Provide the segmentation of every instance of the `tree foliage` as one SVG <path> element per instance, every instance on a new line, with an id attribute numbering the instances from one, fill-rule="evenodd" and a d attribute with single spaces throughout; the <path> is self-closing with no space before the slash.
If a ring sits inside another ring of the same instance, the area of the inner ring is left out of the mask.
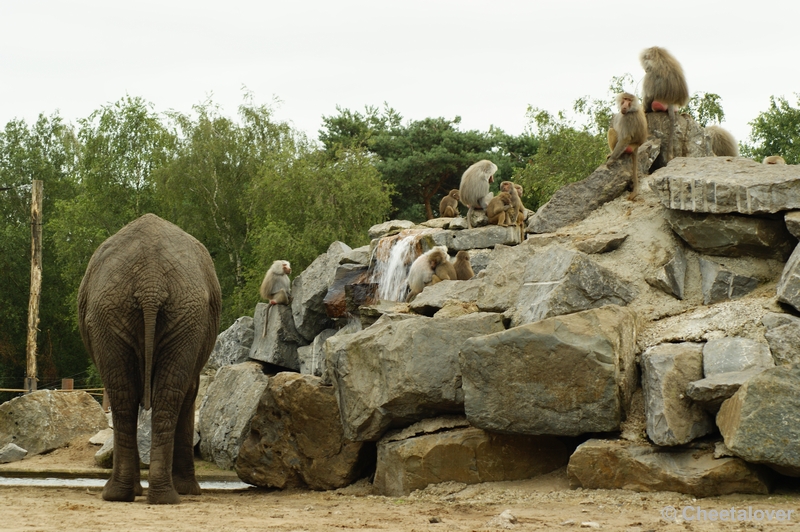
<path id="1" fill-rule="evenodd" d="M 788 164 L 800 164 L 800 105 L 794 108 L 786 98 L 771 96 L 768 110 L 759 114 L 753 121 L 749 122 L 751 127 L 750 142 L 741 143 L 741 155 L 760 161 L 765 157 L 773 155 L 781 155 Z M 800 94 L 797 94 L 798 102 L 800 104 Z"/>

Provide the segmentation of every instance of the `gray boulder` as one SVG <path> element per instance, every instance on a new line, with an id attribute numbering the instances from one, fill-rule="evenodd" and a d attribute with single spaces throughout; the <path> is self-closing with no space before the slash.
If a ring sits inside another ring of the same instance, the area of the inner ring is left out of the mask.
<path id="1" fill-rule="evenodd" d="M 250 420 L 255 412 L 260 398 L 268 383 L 268 377 L 264 374 L 261 364 L 254 362 L 246 362 L 241 364 L 220 368 L 204 399 L 199 412 L 200 453 L 204 460 L 213 462 L 222 469 L 232 469 L 241 446 L 249 432 Z"/>
<path id="2" fill-rule="evenodd" d="M 796 243 L 796 239 L 790 235 L 783 220 L 779 218 L 766 218 L 733 214 L 720 214 L 696 213 L 677 210 L 668 210 L 666 218 L 674 232 L 693 249 L 703 254 L 733 257 L 749 256 L 763 258 L 770 258 L 785 261 L 792 251 Z"/>
<path id="3" fill-rule="evenodd" d="M 703 372 L 706 378 L 723 373 L 743 371 L 755 367 L 766 369 L 775 366 L 769 347 L 765 344 L 747 338 L 733 337 L 722 338 L 709 340 L 703 348 Z"/>
<path id="4" fill-rule="evenodd" d="M 785 213 L 784 217 L 784 221 L 786 225 L 787 230 L 796 238 L 800 239 L 800 211 L 794 211 Z"/>
<path id="5" fill-rule="evenodd" d="M 766 165 L 741 157 L 710 157 L 690 158 L 676 157 L 665 168 L 661 168 L 652 175 L 650 186 L 658 195 L 661 202 L 666 208 L 697 212 L 755 214 L 776 213 L 800 208 L 800 167 L 793 165 Z"/>
<path id="6" fill-rule="evenodd" d="M 611 305 L 597 309 L 550 318 L 497 333 L 468 339 L 461 349 L 461 367 L 466 415 L 471 425 L 493 432 L 521 434 L 577 435 L 590 432 L 618 431 L 637 385 L 635 350 L 637 324 L 635 312 L 622 307 Z"/>
<path id="7" fill-rule="evenodd" d="M 671 446 L 684 444 L 713 431 L 713 423 L 709 415 L 701 406 L 694 403 L 684 394 L 690 382 L 700 380 L 703 376 L 703 361 L 702 344 L 689 343 L 663 344 L 649 348 L 641 355 L 642 383 L 645 405 L 647 435 L 656 445 Z"/>
<path id="8" fill-rule="evenodd" d="M 437 245 L 446 245 L 449 251 L 454 251 L 492 248 L 497 245 L 514 245 L 520 243 L 520 235 L 517 227 L 503 227 L 496 225 L 489 225 L 470 229 L 444 231 L 434 237 Z"/>
<path id="9" fill-rule="evenodd" d="M 734 395 L 739 388 L 752 377 L 767 369 L 763 367 L 751 367 L 743 371 L 738 371 L 721 373 L 696 381 L 689 383 L 686 390 L 686 395 L 696 403 L 700 404 L 708 411 L 715 414 L 719 409 L 723 402 Z"/>
<path id="10" fill-rule="evenodd" d="M 667 491 L 687 494 L 697 497 L 707 497 L 738 493 L 767 494 L 772 486 L 771 475 L 761 467 L 746 462 L 737 458 L 714 458 L 713 449 L 677 448 L 662 448 L 644 443 L 634 443 L 621 440 L 605 440 L 591 439 L 579 446 L 571 456 L 567 470 L 571 488 L 598 489 L 624 489 L 642 492 Z"/>
<path id="11" fill-rule="evenodd" d="M 609 167 L 605 165 L 599 167 L 585 179 L 565 186 L 555 192 L 548 202 L 541 206 L 528 222 L 527 229 L 528 233 L 550 233 L 584 219 L 599 207 L 621 195 L 629 186 L 631 178 L 631 164 L 629 158 L 623 158 Z M 639 175 L 643 177 L 659 152 L 658 143 L 647 142 L 639 148 L 638 157 L 639 163 Z"/>
<path id="12" fill-rule="evenodd" d="M 622 233 L 610 233 L 608 234 L 602 234 L 583 239 L 579 239 L 574 243 L 577 250 L 587 254 L 598 254 L 607 253 L 618 249 L 629 235 Z"/>
<path id="13" fill-rule="evenodd" d="M 295 328 L 307 343 L 323 330 L 333 325 L 325 310 L 324 299 L 330 287 L 334 282 L 338 264 L 353 249 L 341 242 L 334 242 L 328 248 L 327 252 L 319 256 L 299 275 L 293 280 L 292 287 L 293 300 L 291 305 Z"/>
<path id="14" fill-rule="evenodd" d="M 780 277 L 777 288 L 778 300 L 782 302 L 790 305 L 796 309 L 800 310 L 800 246 L 797 246 L 789 258 Z"/>
<path id="15" fill-rule="evenodd" d="M 8 443 L 0 449 L 0 464 L 15 462 L 24 459 L 28 453 L 28 451 L 13 443 Z"/>
<path id="16" fill-rule="evenodd" d="M 431 484 L 450 481 L 468 484 L 526 479 L 550 472 L 566 464 L 569 458 L 569 451 L 557 437 L 493 434 L 471 426 L 462 418 L 438 418 L 424 420 L 403 430 L 388 434 L 378 444 L 378 455 L 374 484 L 377 493 L 386 496 L 402 496 Z"/>
<path id="17" fill-rule="evenodd" d="M 333 388 L 324 385 L 319 377 L 292 373 L 279 373 L 269 379 L 269 383 L 259 400 L 257 409 L 251 421 L 249 434 L 240 449 L 235 463 L 236 471 L 242 481 L 261 487 L 290 488 L 307 488 L 325 490 L 343 487 L 353 482 L 368 463 L 363 453 L 364 443 L 348 441 L 344 438 L 339 410 Z"/>
<path id="18" fill-rule="evenodd" d="M 767 313 L 762 317 L 762 322 L 766 328 L 765 336 L 776 365 L 794 364 L 800 361 L 800 318 L 784 313 Z"/>
<path id="19" fill-rule="evenodd" d="M 337 329 L 325 329 L 315 337 L 311 344 L 304 346 L 298 348 L 299 368 L 301 374 L 318 376 L 322 378 L 325 384 L 330 384 L 327 368 L 324 347 L 325 342 L 332 336 L 337 333 Z"/>
<path id="20" fill-rule="evenodd" d="M 518 293 L 514 305 L 516 313 L 511 324 L 516 326 L 555 316 L 577 312 L 606 305 L 627 305 L 637 296 L 636 288 L 618 278 L 615 274 L 593 261 L 588 255 L 557 246 L 553 246 L 536 254 L 534 260 L 526 262 L 521 286 L 510 285 L 506 287 Z M 493 278 L 495 286 L 502 283 L 502 274 L 498 273 L 498 277 Z M 483 304 L 484 299 L 479 300 L 479 305 Z"/>
<path id="21" fill-rule="evenodd" d="M 298 355 L 298 348 L 307 344 L 306 338 L 299 334 L 294 324 L 293 313 L 289 305 L 270 305 L 266 303 L 258 303 L 255 310 L 254 323 L 254 338 L 248 358 L 298 371 L 300 367 Z M 264 328 L 266 323 L 267 329 L 265 335 Z"/>
<path id="22" fill-rule="evenodd" d="M 681 246 L 677 246 L 673 255 L 657 272 L 654 276 L 646 278 L 647 283 L 678 299 L 683 300 L 685 292 L 685 284 L 687 265 L 686 255 Z"/>
<path id="23" fill-rule="evenodd" d="M 372 226 L 368 231 L 368 235 L 371 240 L 380 238 L 399 231 L 412 228 L 416 225 L 413 222 L 405 220 L 391 220 L 386 222 Z"/>
<path id="24" fill-rule="evenodd" d="M 477 313 L 454 318 L 433 318 L 396 315 L 384 315 L 368 328 L 356 333 L 333 335 L 326 343 L 326 357 L 341 411 L 345 438 L 355 441 L 375 441 L 389 428 L 409 425 L 418 420 L 440 414 L 463 412 L 463 396 L 458 355 L 467 338 L 504 330 L 502 315 L 486 313 Z"/>
<path id="25" fill-rule="evenodd" d="M 221 367 L 227 365 L 237 364 L 248 360 L 251 348 L 254 338 L 254 319 L 248 316 L 244 316 L 239 318 L 227 329 L 218 335 L 216 343 L 208 361 L 206 367 L 215 371 Z"/>
<path id="26" fill-rule="evenodd" d="M 54 450 L 65 446 L 78 437 L 85 435 L 89 437 L 108 426 L 105 414 L 99 403 L 87 393 L 82 391 L 69 392 L 48 390 L 39 390 L 10 400 L 0 405 L 0 448 L 12 443 L 24 449 L 32 456 Z"/>
<path id="27" fill-rule="evenodd" d="M 699 257 L 701 280 L 701 287 L 703 295 L 703 302 L 707 305 L 724 301 L 741 298 L 757 288 L 759 282 L 757 278 L 739 274 L 724 268 L 721 264 Z"/>
<path id="28" fill-rule="evenodd" d="M 800 477 L 800 366 L 794 365 L 768 369 L 751 378 L 729 399 L 723 403 L 717 415 L 716 422 L 729 450 L 748 462 L 765 464 L 785 475 Z"/>

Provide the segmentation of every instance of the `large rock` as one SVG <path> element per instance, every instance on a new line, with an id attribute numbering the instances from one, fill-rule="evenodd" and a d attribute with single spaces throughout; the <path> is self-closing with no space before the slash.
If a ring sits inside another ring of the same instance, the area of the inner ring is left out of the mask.
<path id="1" fill-rule="evenodd" d="M 366 266 L 349 263 L 338 265 L 336 269 L 333 283 L 327 292 L 323 300 L 324 307 L 329 318 L 344 318 L 355 309 L 348 308 L 347 288 L 353 285 L 370 285 L 370 279 L 371 275 Z M 371 296 L 362 300 L 361 304 L 371 304 L 375 302 L 376 298 L 374 293 L 376 286 L 372 284 Z"/>
<path id="2" fill-rule="evenodd" d="M 526 263 L 521 286 L 517 288 L 515 307 L 517 312 L 512 325 L 520 325 L 551 317 L 609 305 L 626 305 L 633 300 L 637 293 L 634 287 L 618 278 L 614 273 L 593 261 L 588 255 L 556 246 L 552 246 L 535 255 L 535 259 Z"/>
<path id="3" fill-rule="evenodd" d="M 751 339 L 738 337 L 725 337 L 723 338 L 709 340 L 703 348 L 703 374 L 708 377 L 723 373 L 743 371 L 755 367 L 766 369 L 775 366 L 769 347 L 765 344 Z"/>
<path id="4" fill-rule="evenodd" d="M 223 366 L 228 365 L 237 364 L 248 360 L 251 348 L 254 338 L 254 319 L 248 316 L 244 316 L 239 318 L 227 329 L 218 335 L 216 343 L 208 361 L 206 367 L 212 370 L 216 370 Z"/>
<path id="5" fill-rule="evenodd" d="M 793 250 L 797 240 L 789 234 L 783 220 L 779 218 L 766 218 L 733 214 L 719 214 L 697 213 L 668 209 L 666 218 L 674 232 L 693 249 L 703 254 L 733 257 L 749 256 L 763 258 L 770 258 L 785 261 Z"/>
<path id="6" fill-rule="evenodd" d="M 318 377 L 293 373 L 280 373 L 269 379 L 269 384 L 259 400 L 257 410 L 251 421 L 249 435 L 242 445 L 235 463 L 238 477 L 248 483 L 262 487 L 289 488 L 334 489 L 348 485 L 357 479 L 367 462 L 364 458 L 364 443 L 345 440 L 333 387 L 324 385 Z"/>
<path id="7" fill-rule="evenodd" d="M 48 390 L 40 390 L 10 400 L 0 405 L 0 447 L 12 443 L 26 450 L 30 456 L 54 450 L 65 446 L 71 441 L 84 434 L 88 437 L 109 426 L 101 405 L 87 393 L 82 391 L 67 392 Z"/>
<path id="8" fill-rule="evenodd" d="M 635 355 L 637 320 L 633 310 L 610 305 L 602 308 L 547 319 L 486 336 L 479 336 L 466 341 L 461 350 L 461 367 L 466 415 L 472 425 L 492 432 L 526 434 L 575 435 L 591 432 L 617 431 L 637 385 Z"/>
<path id="9" fill-rule="evenodd" d="M 757 288 L 759 282 L 757 278 L 735 273 L 718 263 L 699 257 L 699 261 L 701 277 L 701 286 L 703 297 L 703 302 L 707 305 L 724 301 L 741 298 Z"/>
<path id="10" fill-rule="evenodd" d="M 712 449 L 661 448 L 643 443 L 591 439 L 579 446 L 570 458 L 567 471 L 571 487 L 589 489 L 624 489 L 642 492 L 669 491 L 688 494 L 697 497 L 706 497 L 737 493 L 768 494 L 771 487 L 770 475 L 760 467 L 736 458 L 715 459 Z"/>
<path id="11" fill-rule="evenodd" d="M 441 233 L 434 235 L 434 240 L 437 245 L 446 245 L 449 251 L 471 250 L 476 249 L 492 248 L 497 245 L 514 245 L 520 243 L 520 236 L 519 231 L 516 226 L 503 227 L 496 225 L 487 225 L 487 226 L 470 229 L 441 231 Z"/>
<path id="12" fill-rule="evenodd" d="M 790 305 L 796 309 L 800 310 L 800 246 L 797 246 L 791 255 L 786 264 L 779 280 L 777 288 L 778 300 L 782 302 Z"/>
<path id="13" fill-rule="evenodd" d="M 800 476 L 800 366 L 778 366 L 765 370 L 743 384 L 733 396 L 722 404 L 716 420 L 717 425 L 724 438 L 725 444 L 734 454 L 749 462 L 766 464 L 781 473 L 792 476 Z"/>
<path id="14" fill-rule="evenodd" d="M 351 251 L 350 247 L 341 242 L 334 242 L 328 248 L 327 252 L 319 256 L 299 275 L 292 282 L 292 292 L 293 300 L 291 305 L 295 328 L 307 342 L 313 340 L 315 336 L 325 329 L 331 327 L 332 323 L 325 310 L 324 300 L 330 286 L 334 283 L 337 267 L 342 259 Z"/>
<path id="15" fill-rule="evenodd" d="M 413 228 L 415 225 L 413 222 L 405 220 L 391 220 L 386 222 L 372 226 L 368 231 L 368 235 L 371 240 L 383 237 L 391 233 L 395 233 L 399 231 Z"/>
<path id="16" fill-rule="evenodd" d="M 767 313 L 762 317 L 762 322 L 766 328 L 765 336 L 776 365 L 792 364 L 800 362 L 800 318 L 784 313 Z"/>
<path id="17" fill-rule="evenodd" d="M 703 345 L 694 343 L 682 343 L 680 344 L 663 344 L 649 348 L 641 355 L 642 377 L 642 386 L 644 394 L 647 436 L 658 445 L 671 446 L 684 444 L 713 431 L 713 423 L 709 415 L 701 406 L 694 403 L 685 395 L 688 384 L 703 378 Z"/>
<path id="18" fill-rule="evenodd" d="M 743 157 L 710 157 L 690 158 L 676 157 L 664 168 L 660 169 L 651 176 L 650 186 L 658 195 L 662 204 L 668 208 L 694 212 L 755 214 L 774 213 L 800 208 L 800 167 L 793 165 L 764 165 Z"/>
<path id="19" fill-rule="evenodd" d="M 405 426 L 421 419 L 442 413 L 463 412 L 463 396 L 458 355 L 465 341 L 472 336 L 484 335 L 504 330 L 502 316 L 497 314 L 477 313 L 455 318 L 433 318 L 393 315 L 384 315 L 368 328 L 353 334 L 336 334 L 326 341 L 326 357 L 338 398 L 346 438 L 354 441 L 377 440 L 388 428 Z"/>
<path id="20" fill-rule="evenodd" d="M 258 303 L 255 310 L 254 323 L 254 339 L 250 349 L 249 358 L 297 371 L 300 369 L 298 354 L 298 348 L 307 344 L 306 338 L 299 334 L 294 324 L 293 312 L 288 305 L 270 305 L 266 303 Z M 266 332 L 263 330 L 266 324 Z"/>
<path id="21" fill-rule="evenodd" d="M 0 464 L 10 463 L 24 459 L 28 453 L 28 451 L 13 443 L 8 443 L 0 449 Z"/>
<path id="22" fill-rule="evenodd" d="M 337 333 L 337 329 L 326 329 L 316 336 L 311 345 L 299 347 L 298 352 L 300 371 L 301 374 L 312 375 L 322 378 L 326 384 L 330 384 L 327 368 L 324 347 L 325 342 L 332 336 Z"/>
<path id="23" fill-rule="evenodd" d="M 654 276 L 645 279 L 651 285 L 681 300 L 684 298 L 687 263 L 686 255 L 681 246 L 677 246 L 673 255 L 665 264 L 663 267 L 658 270 Z"/>
<path id="24" fill-rule="evenodd" d="M 701 405 L 709 412 L 716 413 L 723 402 L 733 396 L 740 387 L 751 378 L 767 368 L 762 367 L 752 367 L 742 371 L 737 371 L 715 374 L 700 380 L 689 383 L 686 390 L 686 395 L 693 401 Z"/>
<path id="25" fill-rule="evenodd" d="M 241 364 L 220 368 L 204 399 L 199 413 L 200 453 L 205 460 L 213 462 L 222 469 L 232 469 L 242 443 L 248 435 L 250 422 L 260 398 L 268 383 L 268 378 L 258 362 L 246 362 Z"/>
<path id="26" fill-rule="evenodd" d="M 609 167 L 602 165 L 586 178 L 578 182 L 569 184 L 556 191 L 547 203 L 541 206 L 528 222 L 527 231 L 531 233 L 544 233 L 553 232 L 584 219 L 596 209 L 619 196 L 628 188 L 631 177 L 629 160 L 626 158 Z M 649 142 L 639 147 L 639 176 L 644 176 L 658 153 L 658 147 Z"/>
<path id="27" fill-rule="evenodd" d="M 531 436 L 494 434 L 469 426 L 463 418 L 460 423 L 455 419 L 428 419 L 385 437 L 378 444 L 378 459 L 375 474 L 374 487 L 379 494 L 387 496 L 402 496 L 431 484 L 452 481 L 468 484 L 525 479 L 550 472 L 566 464 L 569 458 L 569 452 L 560 440 L 552 436 Z"/>

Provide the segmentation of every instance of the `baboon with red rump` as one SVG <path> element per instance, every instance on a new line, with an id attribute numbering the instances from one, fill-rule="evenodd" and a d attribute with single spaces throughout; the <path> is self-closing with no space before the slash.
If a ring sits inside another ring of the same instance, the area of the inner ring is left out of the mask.
<path id="1" fill-rule="evenodd" d="M 471 215 L 475 209 L 486 210 L 493 194 L 489 192 L 490 184 L 494 182 L 494 175 L 497 171 L 497 166 L 492 162 L 488 160 L 482 160 L 473 164 L 466 170 L 462 176 L 459 189 L 460 200 L 468 209 L 467 217 L 468 227 L 472 229 Z"/>
<path id="2" fill-rule="evenodd" d="M 646 141 L 648 134 L 648 129 L 646 117 L 638 98 L 634 95 L 629 93 L 619 93 L 616 98 L 619 113 L 614 116 L 608 132 L 608 143 L 613 152 L 608 156 L 606 164 L 613 163 L 625 153 L 630 153 L 632 161 L 632 190 L 627 199 L 634 200 L 639 191 L 638 168 L 638 147 Z"/>
<path id="3" fill-rule="evenodd" d="M 667 146 L 662 149 L 665 164 L 674 157 L 676 110 L 686 105 L 689 100 L 689 93 L 688 88 L 681 65 L 667 50 L 659 47 L 651 47 L 641 52 L 640 59 L 641 64 L 645 71 L 645 76 L 643 82 L 643 100 L 645 112 L 658 111 L 667 111 L 669 116 L 670 124 Z"/>

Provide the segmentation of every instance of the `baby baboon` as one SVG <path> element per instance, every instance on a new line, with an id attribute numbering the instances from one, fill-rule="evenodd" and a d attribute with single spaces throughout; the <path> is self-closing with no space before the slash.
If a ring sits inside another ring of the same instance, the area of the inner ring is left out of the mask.
<path id="1" fill-rule="evenodd" d="M 448 256 L 445 248 L 437 246 L 417 258 L 412 264 L 409 270 L 407 281 L 410 291 L 405 302 L 411 302 L 425 287 L 433 282 L 433 277 L 438 266 L 442 263 L 448 261 Z"/>
<path id="2" fill-rule="evenodd" d="M 607 164 L 614 162 L 624 153 L 631 153 L 632 165 L 632 191 L 627 199 L 634 200 L 639 191 L 638 168 L 638 147 L 646 141 L 648 134 L 647 121 L 639 99 L 635 95 L 628 93 L 619 93 L 616 98 L 619 111 L 613 118 L 608 134 L 608 142 L 612 152 L 607 159 Z"/>
<path id="3" fill-rule="evenodd" d="M 508 211 L 509 213 L 509 222 L 515 224 L 519 227 L 520 235 L 520 242 L 524 241 L 524 235 L 525 227 L 524 225 L 525 209 L 523 205 L 516 185 L 509 181 L 503 181 L 500 186 L 501 192 L 506 192 L 510 194 L 512 209 Z"/>
<path id="4" fill-rule="evenodd" d="M 439 217 L 455 217 L 459 215 L 458 210 L 458 203 L 460 198 L 459 189 L 452 189 L 441 201 L 439 207 Z"/>
<path id="5" fill-rule="evenodd" d="M 497 196 L 493 197 L 486 208 L 486 213 L 488 218 L 489 224 L 494 224 L 505 227 L 515 223 L 515 220 L 510 220 L 510 215 L 513 208 L 511 195 L 507 192 L 500 192 Z"/>
<path id="6" fill-rule="evenodd" d="M 469 252 L 462 250 L 457 253 L 454 267 L 458 280 L 468 280 L 474 277 L 474 272 L 471 266 L 470 257 Z"/>
<path id="7" fill-rule="evenodd" d="M 772 156 L 768 156 L 764 158 L 763 163 L 764 164 L 771 164 L 786 165 L 786 161 L 780 156 L 774 155 Z"/>
<path id="8" fill-rule="evenodd" d="M 466 170 L 462 176 L 459 190 L 460 200 L 468 209 L 467 217 L 468 227 L 472 228 L 471 216 L 473 209 L 478 209 L 482 210 L 486 209 L 493 195 L 489 191 L 490 183 L 494 182 L 494 175 L 497 171 L 497 166 L 492 162 L 488 160 L 482 160 L 473 164 Z"/>
<path id="9" fill-rule="evenodd" d="M 452 263 L 450 262 L 446 251 L 443 251 L 446 258 L 437 265 L 435 269 L 431 284 L 446 280 L 457 280 L 457 273 Z"/>
<path id="10" fill-rule="evenodd" d="M 705 132 L 710 136 L 712 152 L 716 156 L 738 156 L 738 146 L 735 139 L 731 133 L 717 125 L 713 125 L 705 128 Z"/>
<path id="11" fill-rule="evenodd" d="M 264 328 L 262 332 L 262 337 L 266 335 L 269 317 L 269 313 L 272 307 L 277 304 L 287 304 L 291 303 L 290 281 L 288 275 L 291 274 L 291 267 L 289 261 L 281 260 L 275 260 L 268 270 L 262 282 L 260 289 L 260 294 L 263 299 L 268 300 L 270 306 L 267 310 L 265 320 Z"/>
<path id="12" fill-rule="evenodd" d="M 670 129 L 668 137 L 668 144 L 662 151 L 665 163 L 670 161 L 674 156 L 676 110 L 688 103 L 689 97 L 688 88 L 681 65 L 667 50 L 659 47 L 652 47 L 642 51 L 640 61 L 645 71 L 645 76 L 643 82 L 643 103 L 646 112 L 655 111 L 667 111 L 670 119 Z"/>

